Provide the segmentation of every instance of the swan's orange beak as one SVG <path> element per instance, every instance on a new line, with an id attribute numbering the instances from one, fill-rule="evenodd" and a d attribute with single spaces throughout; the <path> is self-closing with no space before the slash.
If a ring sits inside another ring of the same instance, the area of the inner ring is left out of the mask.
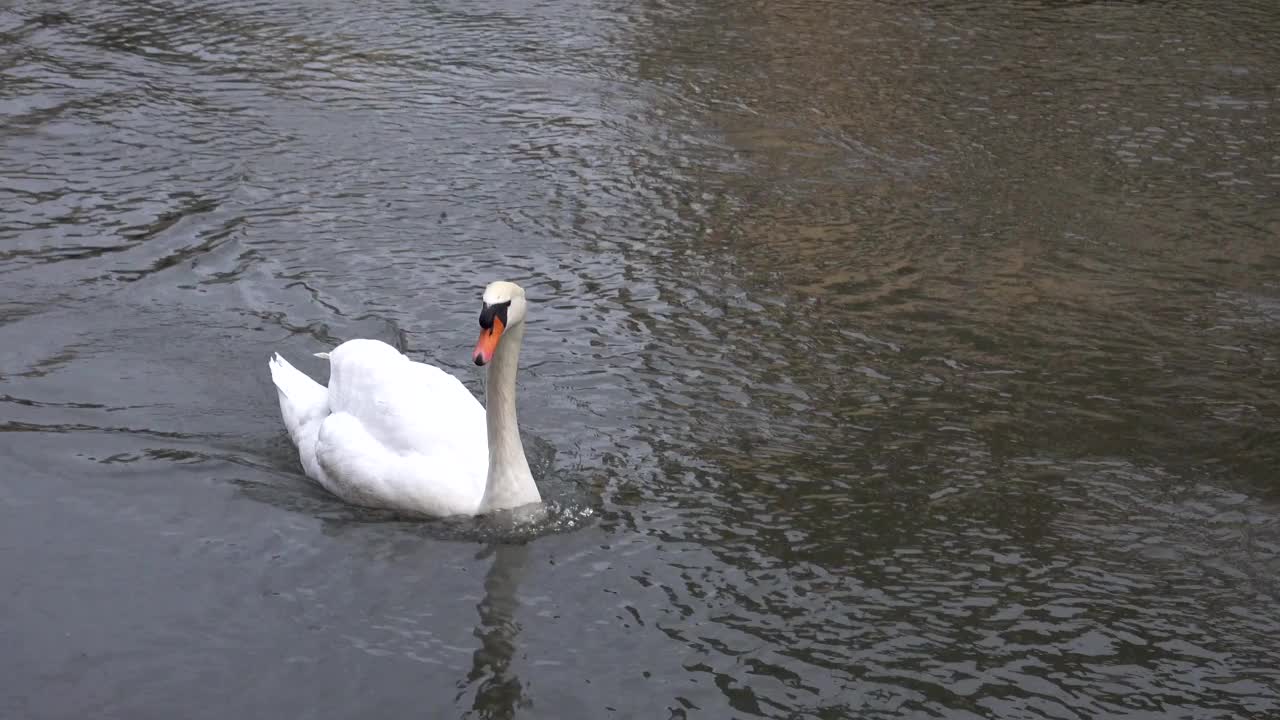
<path id="1" fill-rule="evenodd" d="M 486 365 L 491 361 L 504 328 L 504 324 L 500 318 L 494 316 L 492 328 L 482 328 L 478 341 L 473 352 L 474 363 L 478 366 Z"/>

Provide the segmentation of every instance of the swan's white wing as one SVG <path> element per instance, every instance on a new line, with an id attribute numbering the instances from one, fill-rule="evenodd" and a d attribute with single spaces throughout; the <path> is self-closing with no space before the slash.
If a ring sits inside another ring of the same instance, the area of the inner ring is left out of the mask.
<path id="1" fill-rule="evenodd" d="M 329 354 L 331 375 L 326 400 L 327 415 L 316 426 L 310 464 L 306 455 L 307 439 L 296 440 L 307 474 L 338 496 L 352 503 L 414 510 L 435 515 L 476 512 L 484 493 L 488 459 L 484 408 L 458 379 L 433 366 L 412 362 L 386 344 L 371 340 L 355 340 L 344 343 Z"/>
<path id="2" fill-rule="evenodd" d="M 344 343 L 330 353 L 329 407 L 332 413 L 347 413 L 360 420 L 371 437 L 391 451 L 436 454 L 443 449 L 460 453 L 478 449 L 487 462 L 487 443 L 484 408 L 458 379 L 437 367 L 411 361 L 387 344 L 374 340 L 354 340 Z"/>
<path id="3" fill-rule="evenodd" d="M 487 458 L 482 453 L 478 464 L 468 455 L 460 455 L 447 445 L 431 446 L 403 453 L 392 451 L 368 431 L 368 426 L 349 413 L 333 413 L 321 425 L 317 443 L 317 461 L 322 470 L 322 486 L 352 504 L 408 510 L 435 516 L 478 513 L 483 496 L 487 471 Z"/>

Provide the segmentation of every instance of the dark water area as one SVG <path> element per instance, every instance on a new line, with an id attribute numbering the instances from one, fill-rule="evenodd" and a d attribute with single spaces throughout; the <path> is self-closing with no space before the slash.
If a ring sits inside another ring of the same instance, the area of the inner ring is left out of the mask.
<path id="1" fill-rule="evenodd" d="M 0 718 L 450 717 L 593 718 L 1280 718 L 1280 5 L 1270 2 L 554 2 L 43 2 L 0 3 Z M 482 388 L 469 356 L 482 286 L 499 277 L 524 284 L 532 302 L 520 381 L 521 425 L 534 441 L 548 516 L 514 530 L 498 520 L 411 521 L 350 508 L 307 483 L 281 425 L 265 359 L 278 350 L 323 381 L 321 352 L 350 337 L 379 337 Z"/>

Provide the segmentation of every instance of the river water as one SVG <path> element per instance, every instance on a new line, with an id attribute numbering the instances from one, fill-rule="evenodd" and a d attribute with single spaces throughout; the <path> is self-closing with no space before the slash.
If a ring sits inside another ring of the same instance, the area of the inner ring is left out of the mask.
<path id="1" fill-rule="evenodd" d="M 8 718 L 442 717 L 643 718 L 1255 718 L 1280 716 L 1280 113 L 1280 8 L 1267 0 L 1165 3 L 578 0 L 162 1 L 0 2 L 0 716 Z M 318 352 L 354 336 L 380 337 L 483 388 L 469 359 L 482 285 L 499 277 L 523 283 L 532 299 L 519 402 L 551 512 L 534 527 L 468 520 L 418 522 L 346 507 L 307 483 L 282 429 L 265 359 L 278 350 L 323 381 Z"/>

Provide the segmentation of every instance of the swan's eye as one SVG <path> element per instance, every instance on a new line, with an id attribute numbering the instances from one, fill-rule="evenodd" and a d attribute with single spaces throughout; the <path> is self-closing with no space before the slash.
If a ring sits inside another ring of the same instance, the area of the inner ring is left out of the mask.
<path id="1" fill-rule="evenodd" d="M 480 314 L 479 323 L 481 328 L 490 330 L 493 326 L 495 317 L 499 319 L 504 327 L 507 325 L 507 310 L 510 305 L 510 301 L 492 304 L 485 303 Z"/>

